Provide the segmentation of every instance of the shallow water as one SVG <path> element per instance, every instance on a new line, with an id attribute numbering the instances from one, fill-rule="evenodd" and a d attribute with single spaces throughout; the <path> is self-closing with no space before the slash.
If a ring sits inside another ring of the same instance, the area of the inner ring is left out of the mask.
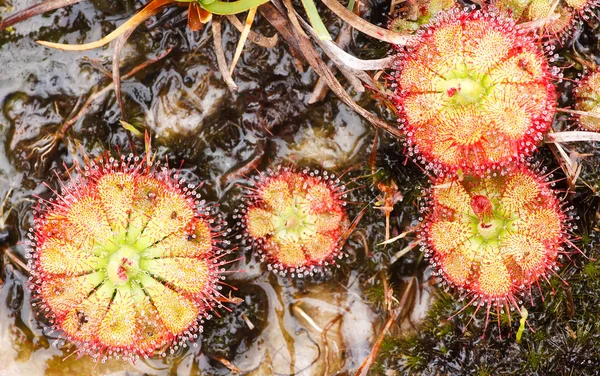
<path id="1" fill-rule="evenodd" d="M 130 364 L 117 359 L 97 364 L 86 355 L 78 359 L 71 346 L 44 332 L 45 326 L 31 310 L 25 269 L 27 247 L 22 243 L 32 223 L 32 208 L 38 195 L 47 198 L 66 176 L 65 167 L 107 150 L 141 154 L 145 150 L 143 140 L 130 135 L 119 123 L 121 116 L 112 90 L 97 98 L 54 148 L 49 148 L 49 136 L 58 130 L 88 98 L 111 83 L 88 59 L 96 59 L 107 66 L 113 52 L 108 48 L 79 53 L 53 51 L 35 44 L 37 39 L 75 43 L 98 39 L 130 16 L 138 2 L 128 1 L 123 6 L 100 0 L 84 3 L 18 24 L 13 33 L 0 33 L 0 202 L 7 197 L 0 215 L 0 365 L 0 376 L 85 374 L 110 375 L 227 375 L 235 368 L 248 375 L 299 375 L 354 374 L 371 351 L 388 317 L 383 302 L 383 280 L 389 280 L 399 301 L 411 284 L 405 305 L 392 333 L 414 333 L 427 318 L 438 319 L 438 326 L 422 335 L 435 339 L 426 350 L 436 352 L 426 368 L 430 374 L 476 372 L 478 366 L 497 363 L 503 350 L 514 349 L 514 333 L 495 343 L 497 352 L 476 347 L 482 344 L 495 348 L 471 333 L 461 334 L 458 325 L 445 332 L 445 324 L 431 312 L 438 289 L 418 247 L 397 260 L 396 254 L 414 240 L 413 233 L 389 246 L 377 245 L 384 240 L 385 224 L 383 212 L 374 206 L 380 192 L 373 186 L 372 171 L 367 162 L 375 133 L 372 126 L 330 94 L 322 104 L 306 105 L 317 79 L 313 71 L 299 64 L 282 43 L 269 50 L 248 43 L 233 76 L 240 90 L 232 93 L 219 77 L 209 27 L 195 34 L 186 29 L 182 9 L 174 9 L 135 32 L 123 54 L 123 73 L 171 48 L 167 56 L 122 83 L 127 122 L 152 134 L 154 151 L 181 170 L 192 183 L 204 182 L 199 192 L 235 227 L 232 213 L 244 200 L 240 187 L 254 171 L 285 164 L 323 168 L 342 176 L 350 190 L 349 207 L 351 219 L 365 209 L 362 219 L 345 247 L 348 257 L 334 270 L 313 280 L 292 280 L 274 275 L 236 239 L 237 229 L 230 236 L 239 260 L 229 266 L 228 283 L 238 288 L 231 295 L 241 299 L 241 304 L 229 304 L 204 325 L 204 332 L 196 341 L 163 357 Z M 421 170 L 402 155 L 403 146 L 385 135 L 379 141 L 378 173 L 393 176 L 403 197 L 391 215 L 391 236 L 395 236 L 418 223 L 416 198 L 426 180 Z M 597 60 L 597 27 L 584 30 L 569 51 Z M 387 48 L 357 35 L 353 53 L 373 58 L 385 55 Z M 354 96 L 368 109 L 393 122 L 389 112 L 368 94 Z M 597 171 L 597 149 L 590 147 L 579 151 L 594 155 L 584 163 L 584 175 L 590 182 Z M 227 25 L 224 31 L 224 47 L 230 60 L 239 34 Z M 531 323 L 543 332 L 551 331 L 555 321 L 541 329 L 546 312 L 532 310 Z M 595 219 L 595 210 L 588 199 L 577 196 L 578 209 L 593 207 L 589 223 Z M 275 32 L 259 17 L 254 29 L 271 36 Z M 561 84 L 563 106 L 570 104 L 567 93 L 572 86 L 568 79 Z M 24 9 L 38 0 L 13 0 L 13 10 Z M 372 18 L 384 23 L 383 2 Z M 551 153 L 545 147 L 540 158 L 550 161 Z M 564 71 L 567 78 L 575 77 L 576 68 Z M 395 365 L 394 355 L 386 365 Z M 452 342 L 443 336 L 453 333 Z M 568 67 L 566 58 L 558 63 Z M 597 247 L 594 240 L 587 247 Z"/>
<path id="2" fill-rule="evenodd" d="M 289 163 L 326 168 L 339 174 L 351 169 L 346 178 L 350 188 L 362 188 L 351 195 L 351 216 L 368 207 L 359 228 L 361 236 L 350 238 L 346 251 L 351 255 L 333 275 L 313 281 L 293 281 L 273 275 L 248 252 L 237 251 L 242 259 L 232 266 L 226 282 L 239 288 L 232 293 L 243 300 L 239 305 L 230 304 L 205 325 L 205 333 L 187 347 L 161 358 L 129 364 L 115 359 L 97 365 L 87 355 L 78 359 L 72 348 L 52 334 L 44 335 L 44 326 L 31 311 L 25 271 L 17 265 L 25 260 L 27 248 L 22 242 L 32 222 L 32 209 L 36 195 L 49 197 L 51 187 L 58 187 L 58 179 L 65 177 L 63 164 L 70 167 L 74 161 L 85 162 L 84 153 L 96 157 L 105 149 L 117 151 L 143 153 L 143 140 L 130 138 L 118 122 L 121 118 L 113 92 L 98 97 L 58 144 L 45 156 L 37 147 L 48 147 L 47 136 L 57 131 L 82 103 L 111 82 L 86 59 L 96 59 L 106 64 L 111 56 L 110 47 L 83 53 L 58 52 L 33 43 L 38 39 L 60 40 L 72 43 L 95 40 L 131 15 L 125 7 L 113 6 L 107 9 L 86 2 L 17 24 L 14 32 L 0 34 L 0 100 L 3 110 L 0 114 L 0 200 L 6 196 L 0 244 L 3 251 L 0 298 L 0 375 L 32 375 L 93 374 L 104 375 L 229 374 L 234 367 L 250 375 L 317 375 L 325 373 L 350 373 L 357 369 L 370 352 L 383 324 L 381 311 L 367 301 L 366 290 L 379 285 L 391 256 L 405 245 L 411 237 L 386 248 L 375 246 L 383 240 L 383 214 L 371 205 L 378 191 L 373 190 L 368 168 L 361 164 L 369 154 L 374 132 L 371 126 L 330 94 L 324 102 L 310 106 L 306 105 L 317 76 L 291 56 L 282 42 L 270 51 L 248 43 L 234 77 L 240 91 L 233 93 L 224 85 L 217 70 L 209 27 L 195 34 L 187 30 L 179 9 L 173 9 L 158 22 L 139 28 L 123 53 L 123 72 L 171 48 L 171 54 L 122 83 L 127 121 L 153 134 L 153 148 L 176 167 L 184 160 L 183 170 L 193 182 L 205 182 L 199 192 L 229 220 L 233 209 L 243 202 L 239 186 L 253 170 Z M 423 263 L 417 255 L 411 255 L 395 265 L 402 270 L 395 274 L 397 291 L 414 276 L 422 280 Z M 425 280 L 411 304 L 415 309 L 405 315 L 408 328 L 420 320 L 431 301 L 431 288 Z M 392 236 L 417 219 L 414 206 L 409 202 L 394 212 Z M 239 34 L 227 26 L 223 39 L 229 60 Z M 357 53 L 379 54 L 358 38 Z M 367 95 L 355 98 L 387 116 Z M 13 11 L 25 8 L 38 0 L 13 1 Z M 259 18 L 257 30 L 271 36 L 274 32 Z M 404 168 L 407 182 L 417 169 Z"/>

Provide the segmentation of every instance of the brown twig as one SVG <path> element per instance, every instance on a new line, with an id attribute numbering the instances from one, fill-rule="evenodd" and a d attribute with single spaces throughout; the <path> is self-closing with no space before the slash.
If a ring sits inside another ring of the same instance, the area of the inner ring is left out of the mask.
<path id="1" fill-rule="evenodd" d="M 92 66 L 92 68 L 93 68 L 99 71 L 104 74 L 107 78 L 111 78 L 112 80 L 112 75 L 111 71 L 110 71 L 104 67 L 103 62 L 98 59 L 87 57 L 89 56 L 84 56 L 82 59 Z"/>
<path id="2" fill-rule="evenodd" d="M 563 132 L 559 132 L 551 133 L 547 134 L 545 141 L 547 143 L 556 143 L 579 142 L 600 142 L 600 133 L 596 132 L 576 131 L 567 131 Z"/>
<path id="3" fill-rule="evenodd" d="M 259 9 L 261 13 L 291 46 L 302 53 L 305 58 L 318 75 L 324 78 L 326 82 L 333 92 L 347 105 L 369 121 L 375 126 L 381 128 L 391 134 L 399 138 L 403 138 L 403 136 L 397 128 L 379 118 L 357 104 L 348 94 L 335 77 L 333 73 L 322 60 L 308 38 L 305 33 L 294 33 L 295 29 L 281 11 L 274 6 L 273 2 L 262 5 Z"/>
<path id="4" fill-rule="evenodd" d="M 6 220 L 7 222 L 9 216 L 13 209 L 12 204 L 9 209 L 5 212 L 5 208 L 9 198 L 13 192 L 13 188 L 12 185 L 6 194 L 0 205 L 0 230 L 2 230 L 6 229 Z"/>
<path id="5" fill-rule="evenodd" d="M 101 47 L 116 39 L 124 33 L 131 29 L 135 29 L 146 20 L 159 12 L 164 6 L 177 2 L 177 0 L 152 0 L 141 10 L 134 15 L 112 32 L 98 41 L 84 44 L 77 44 L 75 45 L 49 42 L 45 41 L 37 41 L 38 44 L 48 47 L 66 51 L 82 51 L 89 50 Z"/>
<path id="6" fill-rule="evenodd" d="M 559 112 L 567 113 L 572 114 L 583 116 L 591 117 L 593 118 L 600 119 L 600 113 L 588 111 L 584 111 L 574 110 L 562 108 L 557 108 L 556 111 Z"/>
<path id="7" fill-rule="evenodd" d="M 272 48 L 276 46 L 278 42 L 278 34 L 274 34 L 272 37 L 267 37 L 250 30 L 248 35 L 248 39 L 255 44 L 265 48 Z M 236 29 L 241 33 L 244 27 L 239 19 L 234 15 L 226 15 L 227 18 Z"/>
<path id="8" fill-rule="evenodd" d="M 112 78 L 115 91 L 115 95 L 121 112 L 121 116 L 124 121 L 127 121 L 124 106 L 122 101 L 121 88 L 120 66 L 121 58 L 121 54 L 124 47 L 127 41 L 134 31 L 134 29 L 130 29 L 118 37 L 115 43 L 112 56 Z"/>
<path id="9" fill-rule="evenodd" d="M 308 105 L 322 101 L 326 96 L 329 89 L 325 81 L 322 77 L 319 77 L 311 95 L 308 101 Z M 350 43 L 352 39 L 351 27 L 347 24 L 344 24 L 341 28 L 336 38 L 336 43 L 340 48 L 345 49 Z M 334 63 L 331 60 L 328 64 L 329 67 L 333 67 Z"/>
<path id="10" fill-rule="evenodd" d="M 18 267 L 23 272 L 30 276 L 31 272 L 31 271 L 25 262 L 24 262 L 17 256 L 12 252 L 12 248 L 10 247 L 4 251 L 4 253 L 14 266 Z"/>
<path id="11" fill-rule="evenodd" d="M 402 312 L 408 298 L 410 292 L 412 288 L 415 278 L 413 277 L 408 284 L 404 293 L 398 305 L 398 308 L 393 310 L 392 311 L 390 316 L 386 322 L 373 347 L 371 352 L 363 362 L 361 366 L 356 373 L 356 376 L 366 376 L 369 370 L 376 358 L 380 348 L 381 344 L 387 333 L 396 319 Z"/>
<path id="12" fill-rule="evenodd" d="M 336 0 L 322 0 L 323 3 L 336 15 L 348 23 L 354 28 L 370 36 L 379 40 L 393 44 L 404 45 L 408 43 L 410 36 L 405 35 L 386 29 L 381 28 L 368 22 L 345 7 Z"/>
<path id="13" fill-rule="evenodd" d="M 227 172 L 221 177 L 220 182 L 222 186 L 226 185 L 243 176 L 248 176 L 252 174 L 256 169 L 257 171 L 258 166 L 262 161 L 265 155 L 266 145 L 266 140 L 262 139 L 264 140 L 260 140 L 256 143 L 254 152 L 250 158 L 245 161 L 243 161 L 241 166 L 235 166 Z"/>
<path id="14" fill-rule="evenodd" d="M 237 92 L 238 88 L 229 72 L 223 48 L 222 40 L 221 21 L 221 16 L 215 16 L 212 20 L 212 29 L 215 52 L 217 59 L 217 63 L 218 67 L 223 79 L 230 89 L 231 89 Z"/>
<path id="15" fill-rule="evenodd" d="M 60 8 L 73 5 L 83 0 L 46 0 L 41 3 L 33 5 L 6 18 L 0 21 L 0 30 L 3 30 L 15 24 L 23 21 L 46 12 L 54 10 Z"/>
<path id="16" fill-rule="evenodd" d="M 569 191 L 574 191 L 575 189 L 576 182 L 582 170 L 582 164 L 578 162 L 576 158 L 572 158 L 573 152 L 571 151 L 567 152 L 560 143 L 549 143 L 550 149 L 554 156 L 560 167 L 563 171 L 567 178 L 567 181 L 569 185 Z"/>
<path id="17" fill-rule="evenodd" d="M 236 49 L 233 56 L 231 65 L 229 70 L 229 74 L 233 75 L 234 70 L 241 55 L 249 35 L 250 29 L 255 18 L 257 8 L 251 8 L 248 12 L 244 27 L 241 32 Z"/>

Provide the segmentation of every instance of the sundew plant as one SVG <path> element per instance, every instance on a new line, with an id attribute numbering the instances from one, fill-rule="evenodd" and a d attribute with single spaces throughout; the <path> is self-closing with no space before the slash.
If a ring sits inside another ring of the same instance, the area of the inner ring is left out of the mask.
<path id="1" fill-rule="evenodd" d="M 599 3 L 595 0 L 482 1 L 418 0 L 371 2 L 328 0 L 215 0 L 8 0 L 0 2 L 0 343 L 1 375 L 384 375 L 598 375 L 600 282 L 598 236 L 600 212 L 600 96 Z"/>

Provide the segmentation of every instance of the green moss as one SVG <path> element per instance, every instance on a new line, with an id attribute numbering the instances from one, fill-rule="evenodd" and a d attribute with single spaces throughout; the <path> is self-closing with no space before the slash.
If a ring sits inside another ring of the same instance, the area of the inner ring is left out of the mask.
<path id="1" fill-rule="evenodd" d="M 376 311 L 380 311 L 384 308 L 385 304 L 385 288 L 383 283 L 380 279 L 374 281 L 370 286 L 366 287 L 365 292 L 365 297 L 368 302 Z"/>

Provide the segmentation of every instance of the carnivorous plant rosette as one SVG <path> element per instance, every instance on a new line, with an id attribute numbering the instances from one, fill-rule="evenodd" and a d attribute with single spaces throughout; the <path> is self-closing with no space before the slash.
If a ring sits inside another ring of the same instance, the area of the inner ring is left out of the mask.
<path id="1" fill-rule="evenodd" d="M 292 276 L 300 277 L 314 273 L 317 269 L 334 263 L 343 256 L 341 250 L 344 236 L 349 226 L 345 208 L 345 195 L 344 187 L 336 177 L 325 172 L 305 170 L 298 172 L 288 167 L 260 174 L 252 187 L 248 187 L 248 201 L 239 217 L 245 233 L 246 239 L 262 256 L 262 260 L 268 262 L 269 269 L 274 269 L 284 275 L 290 272 Z"/>
<path id="2" fill-rule="evenodd" d="M 404 52 L 400 53 L 393 78 L 395 90 L 393 101 L 400 115 L 400 127 L 407 136 L 410 154 L 414 154 L 430 168 L 451 172 L 459 169 L 472 173 L 483 173 L 491 168 L 508 165 L 531 154 L 550 126 L 554 114 L 556 94 L 548 64 L 536 40 L 525 31 L 517 28 L 513 20 L 489 10 L 454 9 L 439 13 L 429 24 L 419 31 Z"/>
<path id="3" fill-rule="evenodd" d="M 428 199 L 420 236 L 423 248 L 445 283 L 460 290 L 469 300 L 468 304 L 487 305 L 487 316 L 492 306 L 499 312 L 503 308 L 519 308 L 519 294 L 531 291 L 550 275 L 558 265 L 557 260 L 560 254 L 565 252 L 563 244 L 570 244 L 567 235 L 567 217 L 550 186 L 549 178 L 522 167 L 509 173 L 483 177 L 466 176 L 462 181 L 456 178 L 440 178 L 435 182 Z"/>
<path id="4" fill-rule="evenodd" d="M 78 346 L 76 352 L 89 354 L 96 358 L 119 357 L 131 361 L 159 353 L 165 354 L 166 349 L 187 346 L 187 339 L 196 338 L 203 320 L 211 317 L 214 307 L 221 305 L 218 300 L 224 262 L 220 259 L 226 252 L 219 248 L 219 236 L 224 224 L 204 204 L 194 185 L 187 183 L 182 176 L 157 162 L 131 155 L 118 159 L 107 157 L 78 169 L 78 176 L 70 178 L 50 200 L 40 200 L 35 215 L 35 225 L 30 236 L 33 248 L 30 253 L 32 303 L 39 314 L 52 324 L 51 329 Z"/>

